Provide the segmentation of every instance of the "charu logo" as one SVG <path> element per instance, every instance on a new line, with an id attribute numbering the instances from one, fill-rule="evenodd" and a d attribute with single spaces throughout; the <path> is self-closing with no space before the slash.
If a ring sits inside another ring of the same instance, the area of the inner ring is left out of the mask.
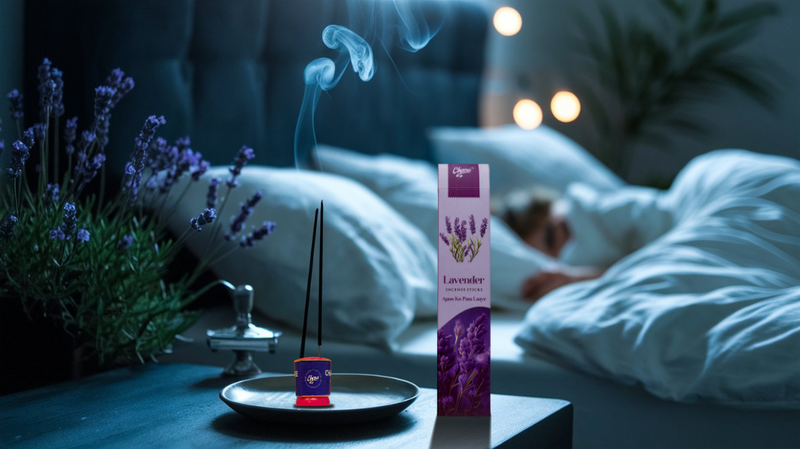
<path id="1" fill-rule="evenodd" d="M 312 369 L 312 370 L 307 371 L 305 378 L 305 383 L 308 387 L 312 388 L 316 388 L 320 386 L 322 382 L 320 373 L 316 370 Z"/>
<path id="2" fill-rule="evenodd" d="M 468 168 L 454 167 L 452 172 L 457 178 L 461 178 L 465 174 L 471 173 L 472 169 L 473 168 Z"/>

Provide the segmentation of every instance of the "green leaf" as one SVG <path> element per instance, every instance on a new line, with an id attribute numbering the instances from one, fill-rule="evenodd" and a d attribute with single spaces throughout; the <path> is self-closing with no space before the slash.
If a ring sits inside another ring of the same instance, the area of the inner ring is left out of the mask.
<path id="1" fill-rule="evenodd" d="M 677 0 L 659 0 L 659 3 L 669 12 L 677 19 L 681 21 L 685 21 L 688 17 L 688 8 L 686 4 Z"/>
<path id="2" fill-rule="evenodd" d="M 752 71 L 753 67 L 749 64 L 745 62 L 738 62 L 730 61 L 722 61 L 710 68 L 711 74 L 721 80 L 726 81 L 764 106 L 770 109 L 775 108 L 775 101 L 774 90 L 770 84 L 765 80 L 760 78 Z"/>
<path id="3" fill-rule="evenodd" d="M 727 31 L 740 26 L 747 25 L 754 25 L 768 17 L 779 15 L 779 9 L 774 3 L 768 2 L 763 3 L 758 3 L 742 7 L 721 16 L 710 28 L 711 31 L 718 32 Z"/>

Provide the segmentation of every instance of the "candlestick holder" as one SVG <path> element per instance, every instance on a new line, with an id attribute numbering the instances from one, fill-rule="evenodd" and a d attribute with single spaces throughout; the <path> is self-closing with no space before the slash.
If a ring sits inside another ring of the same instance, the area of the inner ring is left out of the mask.
<path id="1" fill-rule="evenodd" d="M 256 326 L 252 323 L 253 289 L 250 285 L 241 285 L 234 288 L 232 284 L 225 282 L 223 284 L 233 291 L 233 303 L 237 316 L 235 325 L 227 328 L 207 331 L 207 343 L 212 352 L 219 350 L 232 350 L 235 356 L 234 360 L 225 368 L 223 374 L 227 376 L 253 376 L 261 373 L 261 369 L 253 361 L 252 352 L 264 352 L 275 353 L 282 332 Z"/>

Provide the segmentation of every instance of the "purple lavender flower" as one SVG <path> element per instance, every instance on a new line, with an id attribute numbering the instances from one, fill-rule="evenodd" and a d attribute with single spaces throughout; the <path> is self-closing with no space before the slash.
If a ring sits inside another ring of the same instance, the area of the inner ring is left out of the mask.
<path id="1" fill-rule="evenodd" d="M 447 234 L 452 234 L 452 230 L 451 223 L 448 215 L 445 218 L 445 222 L 446 226 Z"/>
<path id="2" fill-rule="evenodd" d="M 114 69 L 105 81 L 107 85 L 96 88 L 95 109 L 95 121 L 92 127 L 95 132 L 101 151 L 103 151 L 109 142 L 109 134 L 110 122 L 112 114 L 111 112 L 116 105 L 134 86 L 133 79 L 129 77 L 125 78 L 122 70 L 118 69 Z"/>
<path id="3" fill-rule="evenodd" d="M 460 238 L 462 242 L 467 240 L 467 228 L 466 230 L 467 223 L 465 219 L 461 224 L 461 233 Z"/>
<path id="4" fill-rule="evenodd" d="M 464 326 L 461 320 L 457 320 L 454 324 L 454 334 L 457 341 L 463 335 L 464 331 Z"/>
<path id="5" fill-rule="evenodd" d="M 75 207 L 74 203 L 65 203 L 64 208 L 63 220 L 58 228 L 50 231 L 50 238 L 53 240 L 70 240 L 73 233 L 77 225 L 76 207 Z M 82 229 L 85 233 L 78 236 L 79 239 L 85 236 L 88 241 L 88 231 Z"/>
<path id="6" fill-rule="evenodd" d="M 69 155 L 73 154 L 75 150 L 74 144 L 76 139 L 77 133 L 77 121 L 78 119 L 77 116 L 67 120 L 64 128 L 65 152 Z"/>
<path id="7" fill-rule="evenodd" d="M 273 222 L 264 221 L 262 225 L 246 236 L 242 236 L 240 244 L 243 248 L 253 247 L 256 241 L 260 241 L 265 237 L 270 235 L 274 232 L 276 228 L 276 224 Z"/>
<path id="8" fill-rule="evenodd" d="M 454 401 L 452 397 L 449 393 L 453 382 L 454 373 L 452 371 L 455 365 L 454 346 L 451 340 L 451 336 L 447 335 L 440 329 L 437 334 L 437 371 L 438 403 L 439 413 L 443 415 L 447 413 L 454 405 Z"/>
<path id="9" fill-rule="evenodd" d="M 444 243 L 448 246 L 450 245 L 448 238 L 446 237 L 444 233 L 439 233 L 440 237 Z"/>
<path id="10" fill-rule="evenodd" d="M 216 210 L 212 208 L 206 208 L 204 212 L 190 220 L 190 224 L 194 229 L 198 231 L 202 231 L 201 226 L 212 223 L 216 217 Z"/>
<path id="11" fill-rule="evenodd" d="M 480 234 L 481 238 L 483 238 L 485 234 L 488 224 L 488 218 L 483 218 L 480 230 Z"/>
<path id="12" fill-rule="evenodd" d="M 106 159 L 105 153 L 98 153 L 93 156 L 91 160 L 88 160 L 85 149 L 78 152 L 76 161 L 75 174 L 75 180 L 78 184 L 77 191 L 81 192 L 86 185 L 92 181 L 102 167 L 102 166 Z"/>
<path id="13" fill-rule="evenodd" d="M 41 95 L 40 96 L 41 100 L 40 101 L 42 108 L 40 114 L 43 121 L 46 120 L 47 114 L 52 114 L 53 109 L 56 86 L 55 82 L 52 80 L 47 80 L 40 88 Z"/>
<path id="14" fill-rule="evenodd" d="M 470 224 L 470 231 L 472 235 L 475 235 L 476 233 L 476 225 L 474 215 L 471 214 L 470 217 L 469 226 Z"/>
<path id="15" fill-rule="evenodd" d="M 459 379 L 464 389 L 470 387 L 467 383 L 468 377 L 475 367 L 475 356 L 484 353 L 486 349 L 484 338 L 487 331 L 485 324 L 488 318 L 486 314 L 482 314 L 472 322 L 467 329 L 467 335 L 459 342 L 458 353 L 459 355 L 458 360 L 461 376 L 465 376 L 464 379 Z"/>
<path id="16" fill-rule="evenodd" d="M 129 195 L 129 199 L 131 203 L 135 202 L 138 196 L 142 174 L 147 158 L 147 149 L 158 127 L 166 123 L 163 116 L 149 116 L 135 141 L 134 151 L 131 156 L 131 161 L 126 164 L 125 169 L 126 178 L 125 185 Z"/>
<path id="17" fill-rule="evenodd" d="M 8 175 L 13 179 L 17 178 L 22 175 L 25 163 L 29 156 L 29 148 L 21 141 L 18 140 L 13 143 L 10 158 L 10 166 L 8 170 Z"/>
<path id="18" fill-rule="evenodd" d="M 441 398 L 439 402 L 439 406 L 440 410 L 439 414 L 443 415 L 447 415 L 449 411 L 453 408 L 455 401 L 452 396 L 446 396 Z"/>
<path id="19" fill-rule="evenodd" d="M 85 168 L 88 163 L 88 155 L 86 149 L 82 149 L 77 153 L 76 160 L 76 164 L 74 169 L 73 178 L 72 182 L 82 179 L 84 174 Z"/>
<path id="20" fill-rule="evenodd" d="M 22 142 L 29 148 L 33 148 L 35 142 L 36 132 L 36 126 L 29 128 L 23 132 Z"/>
<path id="21" fill-rule="evenodd" d="M 464 259 L 465 258 L 468 257 L 469 254 L 471 249 L 471 245 L 470 245 L 468 246 L 467 246 L 463 254 Z"/>
<path id="22" fill-rule="evenodd" d="M 243 168 L 247 163 L 255 157 L 254 149 L 244 146 L 242 146 L 239 150 L 233 164 L 230 168 L 231 177 L 226 182 L 230 189 L 238 186 L 237 178 L 240 175 Z"/>
<path id="23" fill-rule="evenodd" d="M 157 137 L 149 145 L 147 153 L 147 158 L 145 162 L 146 166 L 151 169 L 154 174 L 166 170 L 172 169 L 177 163 L 179 153 L 177 147 L 169 145 L 165 138 Z"/>
<path id="24" fill-rule="evenodd" d="M 202 175 L 206 173 L 210 166 L 207 160 L 200 160 L 196 167 L 191 173 L 191 176 L 194 182 L 199 181 Z M 199 157 L 201 157 L 201 153 L 197 153 Z"/>
<path id="25" fill-rule="evenodd" d="M 108 133 L 110 125 L 111 110 L 113 106 L 113 100 L 117 93 L 115 88 L 108 86 L 100 86 L 95 89 L 95 100 L 94 107 L 95 123 L 94 128 L 98 142 L 100 146 L 101 150 L 105 148 L 109 141 Z"/>
<path id="26" fill-rule="evenodd" d="M 203 160 L 200 152 L 193 151 L 188 145 L 189 140 L 187 136 L 186 138 L 177 140 L 176 145 L 179 151 L 179 156 L 176 171 L 175 180 L 181 177 L 183 173 L 190 172 L 194 181 L 198 180 L 208 167 L 208 163 Z M 196 180 L 195 177 L 195 173 L 199 172 Z M 205 162 L 205 168 L 200 167 Z"/>
<path id="27" fill-rule="evenodd" d="M 230 231 L 225 234 L 225 239 L 230 241 L 237 234 L 243 229 L 245 222 L 251 213 L 256 204 L 261 200 L 262 196 L 261 191 L 257 191 L 247 202 L 241 204 L 240 213 L 233 217 L 231 224 Z"/>
<path id="28" fill-rule="evenodd" d="M 44 142 L 46 138 L 46 128 L 44 124 L 40 123 L 35 123 L 32 127 L 28 129 L 34 133 L 35 139 L 40 145 Z M 33 148 L 32 144 L 29 148 Z"/>
<path id="29" fill-rule="evenodd" d="M 124 252 L 128 250 L 133 243 L 133 236 L 131 235 L 124 235 L 118 240 L 117 245 L 117 250 L 121 252 Z"/>
<path id="30" fill-rule="evenodd" d="M 100 86 L 95 89 L 94 116 L 98 123 L 102 121 L 105 116 L 110 110 L 112 101 L 117 92 L 115 88 L 108 86 Z"/>
<path id="31" fill-rule="evenodd" d="M 9 239 L 13 236 L 13 231 L 18 222 L 18 218 L 13 214 L 5 218 L 1 224 L 0 222 L 0 240 L 4 240 Z"/>
<path id="32" fill-rule="evenodd" d="M 50 78 L 54 85 L 52 105 L 52 115 L 57 118 L 61 117 L 64 113 L 63 96 L 63 74 L 58 68 L 53 68 L 50 74 Z"/>
<path id="33" fill-rule="evenodd" d="M 56 68 L 53 68 L 50 60 L 45 58 L 38 69 L 38 78 L 39 82 L 38 89 L 40 96 L 40 117 L 43 122 L 47 121 L 49 115 L 57 117 L 63 115 L 64 109 L 62 101 L 63 91 L 63 87 L 62 72 Z"/>
<path id="34" fill-rule="evenodd" d="M 133 89 L 135 85 L 134 80 L 130 77 L 125 77 L 125 73 L 119 68 L 114 68 L 106 80 L 106 84 L 115 89 L 115 94 L 113 95 L 109 106 L 112 108 L 129 92 Z"/>
<path id="35" fill-rule="evenodd" d="M 15 120 L 20 120 L 24 117 L 23 106 L 23 95 L 16 89 L 14 89 L 7 94 L 10 105 L 11 117 Z"/>
<path id="36" fill-rule="evenodd" d="M 81 131 L 81 134 L 77 148 L 87 153 L 89 147 L 96 139 L 96 134 L 93 133 L 87 130 Z"/>
<path id="37" fill-rule="evenodd" d="M 52 64 L 48 58 L 44 58 L 41 65 L 38 68 L 38 75 L 37 75 L 39 82 L 39 88 L 41 89 L 43 84 L 50 79 L 51 66 Z"/>
<path id="38" fill-rule="evenodd" d="M 215 177 L 210 180 L 209 186 L 207 194 L 207 207 L 212 208 L 216 207 L 217 200 L 219 187 L 219 179 Z"/>
<path id="39" fill-rule="evenodd" d="M 90 238 L 90 234 L 88 230 L 82 228 L 77 231 L 77 240 L 78 240 L 82 242 L 88 242 Z"/>
<path id="40" fill-rule="evenodd" d="M 486 323 L 488 319 L 487 314 L 482 314 L 473 321 L 467 329 L 466 335 L 459 344 L 458 353 L 458 360 L 459 370 L 458 381 L 460 392 L 460 397 L 456 404 L 456 413 L 466 415 L 484 414 L 483 410 L 488 410 L 488 380 L 487 375 L 489 367 L 489 360 L 485 338 L 487 334 Z"/>
<path id="41" fill-rule="evenodd" d="M 468 326 L 466 335 L 459 345 L 459 349 L 460 361 L 466 361 L 472 358 L 477 354 L 485 352 L 486 347 L 483 338 L 487 334 L 486 323 L 489 317 L 484 313 L 479 316 Z"/>
<path id="42" fill-rule="evenodd" d="M 191 147 L 191 140 L 189 136 L 185 136 L 177 139 L 176 140 L 175 144 L 180 152 Z"/>
<path id="43" fill-rule="evenodd" d="M 182 177 L 184 173 L 189 172 L 193 174 L 200 169 L 199 167 L 202 161 L 202 154 L 194 151 L 188 146 L 189 142 L 188 137 L 176 140 L 176 145 L 170 151 L 170 156 L 177 154 L 177 157 L 174 157 L 171 167 L 167 172 L 162 182 L 161 191 L 166 192 L 176 181 Z"/>
<path id="44" fill-rule="evenodd" d="M 59 183 L 47 183 L 46 187 L 46 191 L 43 197 L 43 199 L 46 205 L 50 205 L 59 201 Z"/>
<path id="45" fill-rule="evenodd" d="M 71 235 L 75 228 L 77 224 L 76 209 L 74 203 L 65 203 L 64 207 L 64 211 L 63 220 L 61 227 L 65 234 Z"/>

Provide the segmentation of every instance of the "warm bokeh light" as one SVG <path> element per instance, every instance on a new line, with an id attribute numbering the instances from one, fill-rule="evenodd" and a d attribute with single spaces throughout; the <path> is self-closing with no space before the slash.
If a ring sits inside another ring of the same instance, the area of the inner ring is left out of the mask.
<path id="1" fill-rule="evenodd" d="M 543 115 L 541 107 L 535 102 L 529 99 L 523 99 L 517 102 L 513 110 L 513 116 L 515 121 L 518 126 L 524 129 L 529 130 L 535 129 L 542 123 Z"/>
<path id="2" fill-rule="evenodd" d="M 576 95 L 568 91 L 561 91 L 555 94 L 551 102 L 551 110 L 555 118 L 560 121 L 566 123 L 574 121 L 579 116 L 581 109 L 581 105 L 579 100 Z"/>
<path id="3" fill-rule="evenodd" d="M 509 7 L 501 7 L 494 13 L 493 22 L 494 26 L 501 35 L 508 36 L 512 36 L 516 34 L 520 31 L 522 24 L 522 19 L 520 14 L 516 9 Z"/>

